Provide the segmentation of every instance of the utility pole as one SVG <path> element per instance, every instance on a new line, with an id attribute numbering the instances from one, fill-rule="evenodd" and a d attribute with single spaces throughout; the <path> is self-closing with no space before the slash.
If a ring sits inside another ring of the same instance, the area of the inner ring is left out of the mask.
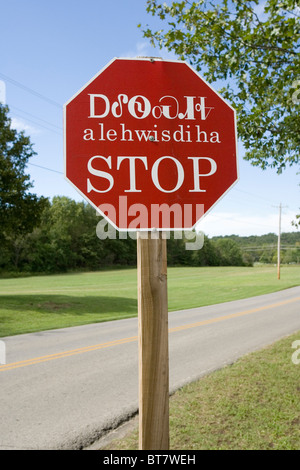
<path id="1" fill-rule="evenodd" d="M 279 281 L 280 279 L 280 265 L 281 261 L 280 257 L 281 233 L 281 217 L 282 205 L 280 202 L 279 209 L 279 225 L 278 238 L 277 257 L 277 275 Z"/>
<path id="2" fill-rule="evenodd" d="M 274 206 L 278 208 L 279 208 L 279 220 L 278 237 L 277 256 L 277 277 L 279 281 L 280 279 L 280 269 L 281 261 L 280 257 L 281 245 L 281 218 L 282 208 L 288 206 L 282 206 L 282 203 L 280 203 L 279 206 Z"/>

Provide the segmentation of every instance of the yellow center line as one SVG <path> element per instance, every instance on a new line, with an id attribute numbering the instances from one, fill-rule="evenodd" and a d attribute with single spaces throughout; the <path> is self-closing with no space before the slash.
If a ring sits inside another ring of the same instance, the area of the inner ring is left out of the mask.
<path id="1" fill-rule="evenodd" d="M 0 371 L 13 369 L 26 366 L 57 359 L 75 355 L 96 350 L 114 346 L 127 343 L 132 342 L 137 340 L 137 336 L 133 336 L 135 337 L 123 338 L 121 339 L 89 346 L 54 354 L 29 359 L 0 366 Z"/>
<path id="2" fill-rule="evenodd" d="M 232 314 L 222 316 L 202 321 L 173 328 L 168 331 L 172 332 L 179 331 L 186 329 L 210 324 L 235 318 L 265 310 L 274 308 L 291 303 L 298 301 L 300 301 L 300 297 L 295 297 L 297 298 L 290 299 L 273 304 L 268 305 L 243 311 Z"/>
<path id="3" fill-rule="evenodd" d="M 0 372 L 40 363 L 84 353 L 128 343 L 137 341 L 139 336 L 131 336 L 133 337 L 124 338 L 107 342 L 75 349 L 63 352 L 48 355 L 29 359 L 4 365 L 0 366 Z M 239 312 L 214 318 L 193 323 L 171 328 L 168 330 L 171 333 L 196 327 L 203 326 L 251 314 L 285 305 L 294 302 L 300 301 L 300 297 L 294 298 L 268 305 Z"/>

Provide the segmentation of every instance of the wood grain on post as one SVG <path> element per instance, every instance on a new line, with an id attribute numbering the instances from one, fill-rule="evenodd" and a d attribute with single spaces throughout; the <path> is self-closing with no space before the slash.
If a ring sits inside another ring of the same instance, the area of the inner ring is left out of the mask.
<path id="1" fill-rule="evenodd" d="M 167 285 L 167 256 L 166 241 L 159 232 L 156 239 L 151 239 L 149 233 L 148 239 L 143 239 L 140 233 L 137 239 L 138 287 L 139 340 L 139 449 L 144 450 L 169 450 L 169 365 L 168 342 L 168 308 Z"/>

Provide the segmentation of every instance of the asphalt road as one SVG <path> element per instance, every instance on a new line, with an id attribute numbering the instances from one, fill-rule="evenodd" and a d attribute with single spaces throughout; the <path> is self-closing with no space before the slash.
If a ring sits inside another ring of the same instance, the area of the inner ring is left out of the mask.
<path id="1" fill-rule="evenodd" d="M 105 429 L 110 429 L 137 411 L 138 405 L 138 363 L 137 318 L 3 338 L 6 346 L 6 365 L 0 366 L 0 398 L 1 402 L 0 449 L 78 449 L 86 447 L 102 435 Z M 280 292 L 217 305 L 169 313 L 170 391 L 236 360 L 241 356 L 270 344 L 283 337 L 298 331 L 300 340 L 300 286 Z"/>

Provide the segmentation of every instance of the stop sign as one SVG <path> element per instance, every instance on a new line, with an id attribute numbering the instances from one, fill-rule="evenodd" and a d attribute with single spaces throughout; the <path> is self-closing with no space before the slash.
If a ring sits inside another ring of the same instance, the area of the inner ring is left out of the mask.
<path id="1" fill-rule="evenodd" d="M 157 230 L 191 229 L 215 204 L 238 179 L 237 162 L 237 141 L 234 109 L 215 91 L 185 62 L 144 59 L 114 59 L 64 105 L 65 176 L 86 199 L 119 230 Z"/>

